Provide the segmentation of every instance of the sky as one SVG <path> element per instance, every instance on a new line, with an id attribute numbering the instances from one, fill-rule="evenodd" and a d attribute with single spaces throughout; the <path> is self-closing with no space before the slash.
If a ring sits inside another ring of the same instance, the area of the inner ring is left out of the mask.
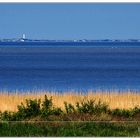
<path id="1" fill-rule="evenodd" d="M 30 4 L 24 3 L 16 3 L 10 4 L 0 3 L 0 38 L 20 38 L 24 32 L 27 38 L 36 39 L 140 39 L 140 4 L 132 4 L 124 3 L 126 4 L 112 3 L 101 3 L 103 4 L 91 3 L 87 4 L 83 3 L 74 4 L 70 3 L 54 3 L 56 4 L 48 3 L 42 4 L 34 3 Z"/>

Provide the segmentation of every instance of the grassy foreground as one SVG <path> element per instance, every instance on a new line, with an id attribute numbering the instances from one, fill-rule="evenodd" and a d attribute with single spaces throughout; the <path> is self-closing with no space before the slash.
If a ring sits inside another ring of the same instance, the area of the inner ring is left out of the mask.
<path id="1" fill-rule="evenodd" d="M 14 104 L 18 98 L 21 103 L 17 104 L 16 109 L 11 111 L 9 108 L 13 105 L 11 101 L 11 106 L 7 106 L 8 110 L 3 109 L 0 113 L 0 136 L 61 136 L 104 136 L 102 137 L 109 136 L 134 136 L 132 137 L 140 136 L 140 115 L 139 94 L 113 94 L 115 95 L 107 94 L 104 95 L 99 93 L 95 95 L 91 94 L 85 95 L 75 95 L 71 94 L 67 95 L 52 95 L 52 97 L 48 94 L 44 96 L 43 94 L 35 95 L 0 95 L 6 98 L 6 96 L 10 99 L 11 96 Z M 113 100 L 114 97 L 114 107 L 110 105 L 111 104 L 106 101 Z M 117 102 L 121 105 L 119 106 L 115 106 Z M 123 103 L 128 105 L 124 107 L 121 103 Z M 129 102 L 124 100 L 128 99 Z M 63 104 L 60 103 L 63 102 Z"/>
<path id="2" fill-rule="evenodd" d="M 140 124 L 136 123 L 125 123 L 119 122 L 115 123 L 111 123 L 99 122 L 101 123 L 93 122 L 46 122 L 30 123 L 12 122 L 10 123 L 0 123 L 0 135 L 1 137 L 5 136 L 18 137 L 24 136 L 40 137 L 48 136 L 46 137 L 74 137 L 78 136 L 85 137 L 127 137 L 139 137 L 140 135 L 140 130 L 139 132 Z"/>

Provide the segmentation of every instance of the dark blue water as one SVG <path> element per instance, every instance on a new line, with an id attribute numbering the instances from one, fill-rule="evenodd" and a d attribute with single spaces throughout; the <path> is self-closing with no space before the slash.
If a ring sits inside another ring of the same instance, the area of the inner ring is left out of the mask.
<path id="1" fill-rule="evenodd" d="M 133 46 L 129 47 L 125 46 L 126 47 L 88 47 L 84 46 L 74 47 L 40 47 L 42 46 L 35 47 L 31 46 L 25 47 L 6 47 L 2 46 L 4 47 L 0 47 L 0 90 L 14 91 L 16 90 L 23 91 L 42 90 L 57 91 L 59 92 L 72 90 L 77 91 L 100 90 L 127 90 L 140 91 L 140 47 Z"/>

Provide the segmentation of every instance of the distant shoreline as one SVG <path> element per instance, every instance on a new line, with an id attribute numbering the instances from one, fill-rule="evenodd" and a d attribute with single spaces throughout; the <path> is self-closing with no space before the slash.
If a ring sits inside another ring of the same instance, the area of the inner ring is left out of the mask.
<path id="1" fill-rule="evenodd" d="M 52 45 L 56 46 L 61 45 L 67 45 L 78 46 L 82 45 L 87 46 L 94 46 L 94 45 L 98 46 L 103 45 L 140 45 L 140 40 L 107 40 L 109 39 L 103 40 L 36 40 L 26 39 L 20 38 L 22 39 L 6 39 L 0 40 L 0 45 Z"/>

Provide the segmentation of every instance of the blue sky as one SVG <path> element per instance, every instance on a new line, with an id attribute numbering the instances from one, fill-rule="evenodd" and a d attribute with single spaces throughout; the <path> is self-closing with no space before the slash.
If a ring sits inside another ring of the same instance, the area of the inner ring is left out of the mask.
<path id="1" fill-rule="evenodd" d="M 91 4 L 73 4 L 71 3 L 47 4 L 4 4 L 0 3 L 0 38 L 15 38 L 20 37 L 24 32 L 28 38 L 39 39 L 107 39 L 105 38 L 112 39 L 127 39 L 131 38 L 136 39 L 140 39 L 140 4 L 102 4 L 93 3 Z"/>

